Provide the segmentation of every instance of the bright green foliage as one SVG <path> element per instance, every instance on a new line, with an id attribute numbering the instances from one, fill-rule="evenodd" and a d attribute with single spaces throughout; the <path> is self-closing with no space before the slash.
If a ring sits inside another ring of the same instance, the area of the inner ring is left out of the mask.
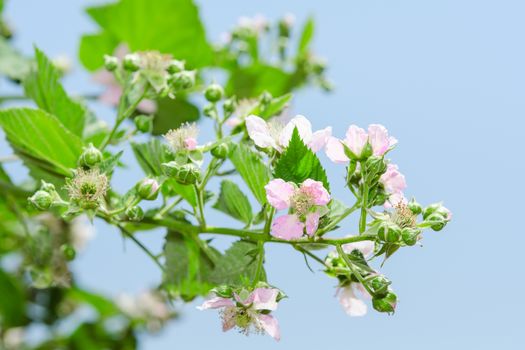
<path id="1" fill-rule="evenodd" d="M 226 91 L 230 94 L 235 94 L 239 97 L 252 97 L 260 95 L 262 92 L 267 91 L 276 96 L 283 95 L 292 89 L 292 75 L 284 71 L 280 68 L 268 65 L 259 64 L 246 67 L 237 68 L 231 71 L 231 77 L 226 87 Z"/>
<path id="2" fill-rule="evenodd" d="M 230 159 L 233 164 L 240 175 L 246 183 L 258 201 L 262 204 L 266 203 L 266 195 L 264 187 L 270 180 L 268 167 L 263 162 L 259 154 L 254 152 L 247 146 L 243 144 L 238 144 L 230 154 Z"/>
<path id="3" fill-rule="evenodd" d="M 0 270 L 0 323 L 10 327 L 19 326 L 23 324 L 25 320 L 25 309 L 26 307 L 24 291 L 16 279 L 1 269 Z"/>
<path id="4" fill-rule="evenodd" d="M 297 129 L 294 129 L 293 135 L 289 144 L 279 159 L 275 167 L 274 174 L 274 178 L 280 178 L 286 181 L 290 181 L 299 184 L 307 179 L 311 179 L 323 182 L 324 187 L 329 190 L 329 185 L 326 173 L 318 158 L 304 143 L 300 137 Z"/>
<path id="5" fill-rule="evenodd" d="M 315 25 L 314 21 L 312 17 L 310 17 L 304 25 L 299 41 L 298 50 L 298 56 L 302 56 L 307 54 L 309 52 L 311 41 L 312 41 L 315 29 Z"/>
<path id="6" fill-rule="evenodd" d="M 157 111 L 153 120 L 153 129 L 152 133 L 155 135 L 161 135 L 166 133 L 171 129 L 177 128 L 182 124 L 186 122 L 193 122 L 198 120 L 200 116 L 199 109 L 194 105 L 186 100 L 184 96 L 177 96 L 176 99 L 165 98 L 157 100 Z"/>
<path id="7" fill-rule="evenodd" d="M 173 160 L 173 155 L 169 151 L 167 146 L 158 139 L 154 138 L 146 143 L 136 143 L 132 142 L 131 145 L 136 158 L 141 167 L 146 175 L 161 176 L 162 174 L 161 164 Z"/>
<path id="8" fill-rule="evenodd" d="M 233 181 L 227 180 L 221 181 L 221 190 L 217 201 L 213 207 L 248 225 L 252 222 L 253 216 L 252 209 L 249 201 L 246 196 Z"/>

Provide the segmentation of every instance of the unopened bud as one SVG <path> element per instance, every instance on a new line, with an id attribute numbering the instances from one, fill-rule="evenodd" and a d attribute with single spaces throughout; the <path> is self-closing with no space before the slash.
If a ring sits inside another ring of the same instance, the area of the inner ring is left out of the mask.
<path id="1" fill-rule="evenodd" d="M 205 98 L 210 102 L 214 103 L 220 100 L 221 100 L 224 95 L 224 90 L 222 86 L 214 83 L 208 86 L 205 91 Z"/>
<path id="2" fill-rule="evenodd" d="M 401 235 L 401 231 L 399 227 L 399 226 L 394 223 L 386 221 L 386 222 L 381 223 L 381 224 L 378 230 L 378 237 L 382 240 L 388 242 L 394 243 L 399 241 Z"/>
<path id="3" fill-rule="evenodd" d="M 170 63 L 170 64 L 167 69 L 168 73 L 173 74 L 178 73 L 184 70 L 185 68 L 185 63 L 182 61 L 176 60 L 172 60 Z"/>
<path id="4" fill-rule="evenodd" d="M 435 212 L 442 206 L 441 203 L 435 203 L 426 207 L 423 212 L 423 217 L 426 221 L 427 217 L 428 217 Z"/>
<path id="5" fill-rule="evenodd" d="M 211 150 L 211 154 L 215 157 L 219 159 L 226 159 L 229 154 L 230 149 L 228 144 L 224 142 L 217 145 L 213 148 Z"/>
<path id="6" fill-rule="evenodd" d="M 385 173 L 387 169 L 387 165 L 382 157 L 373 156 L 369 156 L 365 164 L 367 174 L 374 176 L 379 176 Z"/>
<path id="7" fill-rule="evenodd" d="M 42 190 L 40 190 L 36 192 L 28 199 L 31 204 L 37 209 L 43 211 L 49 209 L 53 201 L 53 199 L 50 193 L 46 191 Z"/>
<path id="8" fill-rule="evenodd" d="M 421 205 L 414 199 L 416 198 L 412 198 L 408 203 L 408 207 L 412 212 L 413 214 L 417 215 L 421 214 L 423 210 L 422 209 Z"/>
<path id="9" fill-rule="evenodd" d="M 140 57 L 136 54 L 128 54 L 124 57 L 123 61 L 123 65 L 124 69 L 125 69 L 132 72 L 136 71 L 139 69 Z"/>
<path id="10" fill-rule="evenodd" d="M 67 261 L 71 261 L 75 259 L 76 255 L 76 251 L 72 245 L 68 244 L 63 244 L 60 248 L 62 253 Z"/>
<path id="11" fill-rule="evenodd" d="M 104 56 L 104 65 L 107 71 L 114 71 L 118 66 L 118 58 L 113 56 L 105 55 Z"/>
<path id="12" fill-rule="evenodd" d="M 45 182 L 46 181 L 42 180 L 40 190 L 47 192 L 51 194 L 56 192 L 55 186 L 53 184 Z"/>
<path id="13" fill-rule="evenodd" d="M 183 72 L 176 73 L 173 75 L 173 79 L 172 83 L 174 87 L 178 90 L 183 90 L 188 89 L 194 86 L 195 82 L 195 72 L 193 71 L 181 71 Z"/>
<path id="14" fill-rule="evenodd" d="M 432 230 L 437 231 L 441 231 L 446 225 L 446 221 L 445 217 L 441 214 L 437 212 L 436 212 L 427 217 L 425 221 L 431 224 L 431 226 Z"/>
<path id="15" fill-rule="evenodd" d="M 414 228 L 404 228 L 401 233 L 401 237 L 403 242 L 408 246 L 412 246 L 416 244 L 421 233 L 422 232 L 418 229 Z"/>
<path id="16" fill-rule="evenodd" d="M 215 115 L 216 117 L 216 109 L 214 104 L 207 104 L 203 109 L 203 114 L 208 117 L 213 118 Z"/>
<path id="17" fill-rule="evenodd" d="M 141 221 L 144 217 L 144 213 L 142 208 L 139 206 L 133 206 L 126 209 L 125 213 L 128 220 L 132 221 L 137 222 Z"/>
<path id="18" fill-rule="evenodd" d="M 389 292 L 385 297 L 381 298 L 376 298 L 374 297 L 372 301 L 374 309 L 380 312 L 393 313 L 395 310 L 397 302 L 397 297 L 395 293 Z"/>
<path id="19" fill-rule="evenodd" d="M 150 178 L 146 178 L 142 180 L 136 185 L 137 194 L 143 199 L 148 200 L 154 200 L 157 198 L 159 191 L 159 183 L 154 179 Z"/>
<path id="20" fill-rule="evenodd" d="M 164 163 L 162 164 L 162 168 L 166 175 L 173 178 L 178 182 L 185 185 L 194 184 L 200 179 L 201 174 L 199 168 L 192 164 L 179 165 L 173 161 L 172 162 Z"/>
<path id="21" fill-rule="evenodd" d="M 87 167 L 89 168 L 93 167 L 102 161 L 103 157 L 102 153 L 95 147 L 90 143 L 88 147 L 84 148 L 84 150 L 80 157 L 79 161 L 81 166 Z"/>
<path id="22" fill-rule="evenodd" d="M 387 296 L 391 282 L 385 277 L 381 275 L 377 275 L 369 282 L 369 286 L 370 286 L 373 292 L 375 298 L 383 298 Z"/>
<path id="23" fill-rule="evenodd" d="M 223 104 L 223 108 L 224 112 L 226 115 L 230 115 L 234 112 L 236 107 L 236 103 L 234 99 L 230 98 L 230 99 L 225 100 Z"/>
<path id="24" fill-rule="evenodd" d="M 137 130 L 143 133 L 148 133 L 152 131 L 153 127 L 153 116 L 141 115 L 139 115 L 134 118 L 134 123 Z"/>
<path id="25" fill-rule="evenodd" d="M 260 95 L 259 99 L 261 104 L 266 105 L 267 105 L 272 101 L 273 97 L 268 91 L 265 91 Z"/>

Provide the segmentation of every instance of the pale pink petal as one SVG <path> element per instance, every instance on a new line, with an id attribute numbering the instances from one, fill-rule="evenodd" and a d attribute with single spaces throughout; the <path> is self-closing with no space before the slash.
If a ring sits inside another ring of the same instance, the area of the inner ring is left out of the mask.
<path id="1" fill-rule="evenodd" d="M 104 69 L 96 72 L 92 75 L 92 80 L 96 82 L 97 83 L 108 86 L 111 85 L 115 85 L 119 86 L 113 74 L 113 73 L 110 72 Z"/>
<path id="2" fill-rule="evenodd" d="M 229 331 L 230 330 L 235 327 L 236 324 L 235 319 L 237 311 L 237 310 L 235 306 L 229 306 L 227 307 L 226 307 L 222 315 L 222 328 L 223 332 Z"/>
<path id="3" fill-rule="evenodd" d="M 327 141 L 325 149 L 327 157 L 333 162 L 343 164 L 348 162 L 349 160 L 344 151 L 344 148 L 340 140 L 334 137 L 330 137 Z"/>
<path id="4" fill-rule="evenodd" d="M 308 194 L 312 198 L 314 205 L 327 205 L 330 200 L 330 195 L 324 187 L 322 182 L 313 180 L 311 179 L 307 179 L 301 184 L 300 189 L 303 192 Z"/>
<path id="5" fill-rule="evenodd" d="M 390 194 L 388 200 L 384 203 L 384 207 L 388 209 L 391 208 L 396 205 L 401 203 L 406 205 L 408 201 L 402 192 L 398 192 Z"/>
<path id="6" fill-rule="evenodd" d="M 349 285 L 339 289 L 337 293 L 338 298 L 341 305 L 344 310 L 348 315 L 353 317 L 364 316 L 367 312 L 367 306 L 361 299 L 357 298 L 351 285 Z"/>
<path id="7" fill-rule="evenodd" d="M 362 297 L 367 299 L 371 299 L 372 297 L 368 291 L 366 289 L 361 283 L 351 283 L 351 286 L 354 290 L 354 292 L 357 296 L 358 292 Z M 378 274 L 373 274 L 376 275 Z"/>
<path id="8" fill-rule="evenodd" d="M 244 306 L 248 306 L 253 303 L 255 296 L 253 293 L 251 293 L 245 298 L 247 299 L 243 299 L 236 293 L 234 293 L 234 297 L 237 302 L 243 304 Z"/>
<path id="9" fill-rule="evenodd" d="M 198 144 L 197 140 L 193 137 L 189 137 L 184 140 L 184 145 L 187 150 L 194 150 L 196 149 Z"/>
<path id="10" fill-rule="evenodd" d="M 99 101 L 107 105 L 115 107 L 119 104 L 120 98 L 122 94 L 122 88 L 118 85 L 109 85 L 105 91 L 99 96 Z"/>
<path id="11" fill-rule="evenodd" d="M 314 132 L 310 141 L 308 144 L 308 146 L 313 152 L 317 152 L 325 147 L 332 134 L 332 129 L 331 127 L 327 127 L 327 128 Z"/>
<path id="12" fill-rule="evenodd" d="M 144 100 L 143 100 L 138 104 L 137 108 L 140 112 L 148 114 L 152 114 L 156 112 L 157 110 L 157 105 L 155 101 L 154 100 L 146 99 Z"/>
<path id="13" fill-rule="evenodd" d="M 319 223 L 320 214 L 317 212 L 312 212 L 307 214 L 306 219 L 306 233 L 310 236 L 312 236 L 317 230 Z"/>
<path id="14" fill-rule="evenodd" d="M 275 149 L 276 145 L 275 141 L 271 135 L 266 121 L 259 117 L 254 115 L 249 115 L 251 116 L 246 117 L 246 126 L 249 137 L 253 140 L 256 145 L 262 148 L 266 148 L 271 147 Z"/>
<path id="15" fill-rule="evenodd" d="M 351 125 L 346 132 L 346 136 L 344 142 L 353 153 L 358 157 L 360 156 L 368 140 L 368 136 L 365 131 L 365 130 L 355 125 Z"/>
<path id="16" fill-rule="evenodd" d="M 257 317 L 260 326 L 264 329 L 266 333 L 272 337 L 277 341 L 281 340 L 280 339 L 280 332 L 279 325 L 277 319 L 270 315 L 263 314 L 259 314 Z"/>
<path id="17" fill-rule="evenodd" d="M 253 309 L 258 310 L 276 310 L 278 305 L 276 300 L 279 293 L 278 289 L 272 288 L 257 288 L 252 292 L 253 298 Z"/>
<path id="18" fill-rule="evenodd" d="M 385 187 L 385 191 L 390 194 L 401 192 L 405 190 L 407 186 L 404 175 L 399 172 L 397 165 L 393 164 L 388 164 L 386 172 L 380 177 L 380 181 L 383 185 Z"/>
<path id="19" fill-rule="evenodd" d="M 389 136 L 389 147 L 390 149 L 394 147 L 396 144 L 397 146 L 398 140 L 396 138 L 391 136 L 390 138 Z"/>
<path id="20" fill-rule="evenodd" d="M 343 250 L 347 253 L 351 253 L 352 251 L 357 249 L 358 250 L 362 253 L 365 258 L 371 255 L 375 249 L 375 245 L 374 241 L 358 241 L 360 242 L 347 243 L 342 246 Z"/>
<path id="21" fill-rule="evenodd" d="M 299 219 L 296 215 L 284 215 L 274 220 L 272 225 L 272 229 L 271 234 L 275 237 L 286 240 L 291 240 L 299 238 L 303 235 L 304 225 Z"/>
<path id="22" fill-rule="evenodd" d="M 386 128 L 379 124 L 371 124 L 368 128 L 368 133 L 369 141 L 371 145 L 373 150 L 373 154 L 376 156 L 381 156 L 385 154 L 389 149 L 391 145 L 391 141 Z"/>
<path id="23" fill-rule="evenodd" d="M 274 179 L 265 186 L 266 194 L 268 201 L 275 209 L 280 210 L 285 209 L 290 207 L 290 201 L 295 191 L 294 185 L 281 179 Z"/>
<path id="24" fill-rule="evenodd" d="M 288 122 L 283 130 L 280 135 L 279 142 L 282 147 L 286 148 L 290 142 L 294 129 L 297 128 L 300 136 L 304 143 L 307 144 L 311 141 L 312 137 L 312 127 L 310 121 L 302 115 L 298 115 L 292 119 Z"/>
<path id="25" fill-rule="evenodd" d="M 205 301 L 202 305 L 196 308 L 200 310 L 213 309 L 221 308 L 235 305 L 233 301 L 231 299 L 219 297 L 215 297 Z"/>
<path id="26" fill-rule="evenodd" d="M 235 117 L 229 117 L 225 122 L 226 125 L 232 128 L 233 128 L 240 124 L 241 122 L 241 120 L 239 118 Z"/>

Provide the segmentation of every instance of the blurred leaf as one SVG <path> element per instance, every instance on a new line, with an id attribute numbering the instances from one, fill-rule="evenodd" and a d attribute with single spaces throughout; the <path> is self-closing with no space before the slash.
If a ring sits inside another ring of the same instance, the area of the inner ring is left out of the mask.
<path id="1" fill-rule="evenodd" d="M 6 76 L 11 79 L 21 81 L 29 72 L 31 68 L 32 62 L 31 60 L 25 57 L 12 47 L 8 41 L 0 36 L 0 74 Z"/>
<path id="2" fill-rule="evenodd" d="M 298 51 L 298 56 L 301 56 L 307 54 L 311 42 L 313 38 L 314 32 L 314 21 L 312 17 L 309 17 L 303 28 L 300 38 L 299 42 Z"/>
<path id="3" fill-rule="evenodd" d="M 246 279 L 252 281 L 255 277 L 257 266 L 257 244 L 245 241 L 235 241 L 232 245 L 224 254 L 218 262 L 212 276 L 212 280 L 218 285 L 226 285 L 241 286 Z M 266 281 L 266 274 L 263 268 L 261 276 L 261 280 Z"/>
<path id="4" fill-rule="evenodd" d="M 227 95 L 235 95 L 240 98 L 258 97 L 262 92 L 267 91 L 275 96 L 280 96 L 290 92 L 291 88 L 291 75 L 280 68 L 268 65 L 258 64 L 247 67 L 237 68 L 231 71 L 230 78 L 226 86 Z"/>
<path id="5" fill-rule="evenodd" d="M 98 166 L 101 173 L 109 174 L 113 173 L 114 169 L 119 163 L 121 157 L 123 153 L 123 151 L 122 150 L 117 153 L 118 154 L 111 155 L 103 160 L 102 160 Z"/>
<path id="6" fill-rule="evenodd" d="M 16 279 L 0 269 L 0 324 L 7 328 L 24 325 L 26 318 L 25 312 L 26 312 L 25 298 L 23 290 Z"/>
<path id="7" fill-rule="evenodd" d="M 200 115 L 199 109 L 182 97 L 177 97 L 176 99 L 164 98 L 157 101 L 157 111 L 153 120 L 153 135 L 161 135 L 166 133 L 171 129 L 178 128 L 182 123 L 196 121 L 199 119 Z"/>
<path id="8" fill-rule="evenodd" d="M 24 86 L 27 96 L 31 97 L 39 107 L 53 115 L 70 131 L 81 138 L 85 123 L 86 112 L 83 106 L 79 103 L 71 99 L 66 93 L 59 81 L 59 74 L 51 61 L 46 57 L 44 53 L 35 47 L 35 55 L 37 66 L 24 80 Z"/>
<path id="9" fill-rule="evenodd" d="M 110 300 L 101 295 L 93 293 L 77 288 L 72 288 L 68 290 L 68 296 L 76 301 L 81 303 L 85 303 L 90 305 L 98 312 L 101 317 L 109 317 L 119 313 L 119 310 L 115 304 Z"/>
<path id="10" fill-rule="evenodd" d="M 70 176 L 70 168 L 76 168 L 77 164 L 77 160 L 82 151 L 82 141 L 67 129 L 53 116 L 41 110 L 25 108 L 15 108 L 0 110 L 0 125 L 4 130 L 8 140 L 14 149 L 23 159 L 29 166 L 53 174 L 60 176 Z"/>
<path id="11" fill-rule="evenodd" d="M 162 143 L 159 139 L 154 138 L 146 143 L 136 143 L 132 142 L 131 145 L 136 158 L 139 164 L 145 173 L 146 175 L 161 176 L 162 174 L 161 164 L 174 160 L 173 156 L 166 145 Z"/>
<path id="12" fill-rule="evenodd" d="M 235 183 L 229 180 L 223 180 L 221 183 L 220 195 L 217 201 L 212 207 L 234 218 L 243 222 L 248 225 L 250 224 L 253 218 L 252 208 L 248 199 Z"/>
<path id="13" fill-rule="evenodd" d="M 99 56 L 103 50 L 114 48 L 113 43 L 126 43 L 131 51 L 146 50 L 157 50 L 163 53 L 169 53 L 178 59 L 185 60 L 189 67 L 200 67 L 208 65 L 211 61 L 213 56 L 212 50 L 206 39 L 204 27 L 200 20 L 198 10 L 192 0 L 158 0 L 154 1 L 140 0 L 122 0 L 116 3 L 88 8 L 87 13 L 101 26 L 101 32 L 97 34 L 95 39 L 93 35 L 83 37 L 81 43 L 80 57 L 81 61 L 88 69 L 93 70 L 102 67 L 102 62 Z M 95 48 L 93 53 L 89 48 Z M 108 50 L 107 55 L 113 52 Z"/>
<path id="14" fill-rule="evenodd" d="M 230 154 L 230 159 L 236 169 L 248 186 L 258 201 L 262 204 L 266 203 L 266 193 L 264 187 L 269 181 L 270 179 L 268 168 L 263 162 L 259 154 L 254 152 L 247 146 L 243 144 L 238 144 Z"/>
<path id="15" fill-rule="evenodd" d="M 311 179 L 321 181 L 326 189 L 329 190 L 329 185 L 325 170 L 323 168 L 318 158 L 304 143 L 300 137 L 297 128 L 295 128 L 292 137 L 288 146 L 284 151 L 278 160 L 274 170 L 274 177 L 299 184 L 307 179 Z"/>

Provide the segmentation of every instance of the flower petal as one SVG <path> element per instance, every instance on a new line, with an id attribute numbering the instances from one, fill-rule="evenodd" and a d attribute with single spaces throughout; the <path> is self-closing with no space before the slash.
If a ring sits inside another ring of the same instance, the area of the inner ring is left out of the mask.
<path id="1" fill-rule="evenodd" d="M 224 307 L 233 306 L 235 305 L 233 301 L 231 299 L 219 297 L 215 297 L 205 301 L 202 305 L 197 307 L 197 309 L 202 310 L 211 309 L 215 309 Z"/>
<path id="2" fill-rule="evenodd" d="M 367 312 L 367 305 L 360 299 L 356 296 L 353 289 L 352 284 L 344 287 L 342 287 L 338 290 L 337 295 L 340 303 L 345 312 L 350 316 L 355 317 L 364 316 Z"/>
<path id="3" fill-rule="evenodd" d="M 365 130 L 355 125 L 350 125 L 346 133 L 344 142 L 353 153 L 358 157 L 360 156 L 368 140 L 368 136 Z"/>
<path id="4" fill-rule="evenodd" d="M 271 137 L 268 125 L 265 120 L 255 115 L 251 115 L 246 118 L 246 126 L 249 137 L 253 140 L 256 145 L 262 148 L 266 148 L 270 147 L 275 148 L 276 144 L 274 139 Z"/>
<path id="5" fill-rule="evenodd" d="M 303 235 L 304 225 L 299 219 L 296 215 L 284 215 L 274 220 L 271 233 L 274 237 L 287 240 L 291 240 L 299 238 Z"/>
<path id="6" fill-rule="evenodd" d="M 275 209 L 280 210 L 290 207 L 290 201 L 295 191 L 294 185 L 281 179 L 274 179 L 265 186 L 266 194 L 268 201 Z"/>
<path id="7" fill-rule="evenodd" d="M 332 134 L 332 129 L 331 127 L 327 127 L 327 128 L 314 132 L 310 141 L 308 144 L 308 146 L 314 153 L 317 152 L 325 147 Z"/>
<path id="8" fill-rule="evenodd" d="M 257 317 L 259 324 L 266 332 L 268 334 L 272 337 L 277 341 L 281 340 L 280 339 L 280 332 L 279 325 L 277 319 L 270 315 L 263 314 L 259 314 Z"/>
<path id="9" fill-rule="evenodd" d="M 306 231 L 309 236 L 312 236 L 317 230 L 319 223 L 320 214 L 316 211 L 317 212 L 312 212 L 307 214 L 306 219 Z"/>
<path id="10" fill-rule="evenodd" d="M 402 192 L 406 189 L 407 185 L 404 175 L 399 172 L 397 165 L 393 164 L 388 164 L 386 172 L 380 177 L 380 181 L 383 185 L 385 187 L 385 191 L 389 194 L 397 193 Z"/>
<path id="11" fill-rule="evenodd" d="M 387 130 L 383 125 L 377 124 L 371 124 L 368 128 L 368 133 L 369 141 L 371 145 L 373 150 L 373 154 L 376 156 L 381 156 L 385 154 L 389 149 L 391 145 L 391 140 L 388 134 Z"/>
<path id="12" fill-rule="evenodd" d="M 312 137 L 312 127 L 310 121 L 302 115 L 298 115 L 290 120 L 285 127 L 281 133 L 279 138 L 279 142 L 282 147 L 285 148 L 287 147 L 291 139 L 294 129 L 297 128 L 300 136 L 304 143 L 307 144 L 311 141 Z"/>
<path id="13" fill-rule="evenodd" d="M 324 187 L 322 182 L 313 180 L 311 179 L 307 179 L 301 184 L 300 189 L 303 192 L 307 193 L 312 199 L 315 205 L 327 205 L 330 200 L 330 195 Z"/>
<path id="14" fill-rule="evenodd" d="M 371 255 L 373 252 L 375 248 L 375 243 L 372 241 L 360 241 L 358 242 L 348 243 L 343 245 L 342 247 L 345 252 L 350 253 L 354 250 L 358 250 L 362 253 L 365 258 Z"/>
<path id="15" fill-rule="evenodd" d="M 273 288 L 257 288 L 252 292 L 253 298 L 253 309 L 258 310 L 276 310 L 278 305 L 276 300 L 280 290 Z"/>
<path id="16" fill-rule="evenodd" d="M 330 137 L 327 141 L 325 148 L 326 154 L 332 162 L 337 163 L 343 164 L 348 162 L 349 160 L 344 151 L 344 148 L 340 140 L 334 137 Z"/>

